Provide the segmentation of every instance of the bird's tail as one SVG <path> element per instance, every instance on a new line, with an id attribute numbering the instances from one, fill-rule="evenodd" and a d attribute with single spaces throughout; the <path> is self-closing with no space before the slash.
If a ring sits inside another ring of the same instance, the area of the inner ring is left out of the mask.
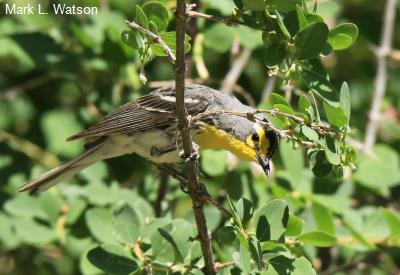
<path id="1" fill-rule="evenodd" d="M 46 190 L 60 182 L 69 178 L 73 176 L 88 166 L 89 166 L 98 160 L 96 157 L 96 153 L 103 144 L 104 143 L 100 143 L 88 149 L 84 152 L 73 159 L 56 167 L 45 173 L 23 184 L 18 190 L 21 192 L 25 191 L 29 191 L 29 194 L 32 195 L 42 192 Z"/>

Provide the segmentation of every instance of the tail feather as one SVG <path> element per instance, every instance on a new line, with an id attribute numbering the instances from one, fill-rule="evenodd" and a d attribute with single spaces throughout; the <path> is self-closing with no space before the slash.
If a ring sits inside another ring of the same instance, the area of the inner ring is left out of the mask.
<path id="1" fill-rule="evenodd" d="M 90 148 L 80 155 L 69 161 L 56 167 L 45 173 L 23 184 L 18 190 L 19 192 L 28 191 L 31 196 L 32 195 L 42 192 L 46 190 L 60 182 L 69 178 L 73 176 L 88 166 L 99 160 L 92 156 L 104 143 L 100 143 Z"/>

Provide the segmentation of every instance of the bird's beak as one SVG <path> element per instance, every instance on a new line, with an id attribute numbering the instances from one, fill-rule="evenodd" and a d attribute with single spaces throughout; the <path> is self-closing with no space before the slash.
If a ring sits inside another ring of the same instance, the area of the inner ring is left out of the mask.
<path id="1" fill-rule="evenodd" d="M 268 178 L 270 175 L 270 169 L 269 158 L 267 157 L 263 158 L 260 153 L 259 153 L 257 149 L 256 152 L 258 162 L 267 176 Z"/>

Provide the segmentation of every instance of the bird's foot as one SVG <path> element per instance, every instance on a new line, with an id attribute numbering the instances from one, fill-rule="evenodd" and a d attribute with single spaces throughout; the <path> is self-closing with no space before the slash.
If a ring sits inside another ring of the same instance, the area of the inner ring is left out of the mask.
<path id="1" fill-rule="evenodd" d="M 192 142 L 192 146 L 193 150 L 191 154 L 188 156 L 186 156 L 184 151 L 183 148 L 180 147 L 182 146 L 178 146 L 178 154 L 180 158 L 184 160 L 185 163 L 189 161 L 197 161 L 199 158 L 199 145 L 194 142 Z"/>

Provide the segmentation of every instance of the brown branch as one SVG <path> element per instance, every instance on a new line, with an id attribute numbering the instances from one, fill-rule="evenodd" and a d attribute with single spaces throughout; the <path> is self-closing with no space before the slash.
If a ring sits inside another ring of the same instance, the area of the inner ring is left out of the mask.
<path id="1" fill-rule="evenodd" d="M 201 191 L 201 186 L 197 174 L 198 166 L 196 153 L 192 145 L 192 140 L 189 128 L 189 121 L 186 115 L 186 111 L 184 103 L 185 77 L 185 63 L 184 42 L 186 31 L 186 18 L 187 20 L 186 4 L 185 0 L 177 0 L 176 19 L 176 50 L 177 58 L 175 66 L 174 65 L 175 71 L 176 83 L 175 87 L 176 95 L 176 111 L 178 119 L 178 130 L 182 140 L 183 151 L 183 158 L 188 159 L 188 173 L 189 185 L 188 183 L 189 194 L 192 200 L 194 214 L 195 218 L 205 264 L 205 274 L 216 274 L 214 264 L 211 242 L 206 223 L 205 215 L 203 211 L 203 207 L 205 202 L 202 198 L 202 196 L 198 196 L 198 192 Z"/>
<path id="2" fill-rule="evenodd" d="M 380 110 L 383 97 L 384 97 L 387 83 L 387 58 L 391 51 L 392 40 L 397 7 L 396 6 L 396 0 L 386 0 L 386 4 L 384 14 L 384 21 L 382 27 L 380 46 L 374 51 L 377 59 L 377 68 L 374 86 L 374 91 L 372 103 L 369 115 L 369 120 L 366 131 L 364 143 L 364 152 L 367 152 L 371 150 L 375 143 L 381 114 Z"/>
<path id="3" fill-rule="evenodd" d="M 142 27 L 135 22 L 133 21 L 126 21 L 128 20 L 125 21 L 132 29 L 137 30 L 143 33 L 149 38 L 159 44 L 163 49 L 166 52 L 167 56 L 172 64 L 174 65 L 176 61 L 176 57 L 171 49 L 161 38 L 161 37 L 155 34 L 149 30 Z"/>

